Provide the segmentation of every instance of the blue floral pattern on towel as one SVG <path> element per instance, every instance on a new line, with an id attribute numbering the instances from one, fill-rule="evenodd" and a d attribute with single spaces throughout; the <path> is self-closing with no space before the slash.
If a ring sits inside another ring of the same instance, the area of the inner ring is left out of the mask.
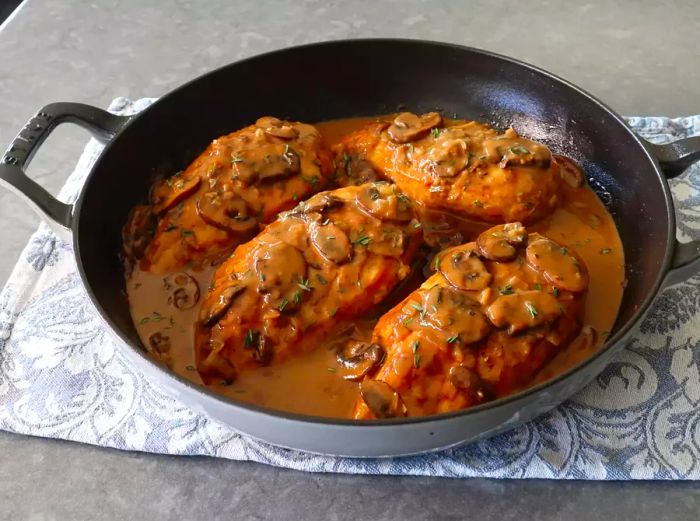
<path id="1" fill-rule="evenodd" d="M 700 479 L 700 281 L 699 277 L 664 291 L 626 349 L 583 392 L 545 416 L 493 438 L 462 447 L 427 455 L 390 459 L 361 460 L 314 455 L 273 447 L 242 435 L 187 408 L 152 385 L 121 356 L 116 340 L 106 331 L 81 287 L 70 246 L 55 237 L 43 224 L 29 242 L 0 297 L 0 428 L 10 431 L 71 440 L 123 449 L 183 455 L 206 455 L 259 462 L 307 471 L 377 474 L 401 474 L 462 477 L 590 479 Z M 685 240 L 700 237 L 700 168 L 694 168 L 672 183 L 679 216 L 679 233 Z M 629 118 L 629 124 L 643 136 L 659 144 L 700 133 L 700 116 L 681 118 Z M 64 199 L 73 199 L 101 148 L 97 142 L 91 141 L 61 194 Z M 119 98 L 110 109 L 121 114 L 139 112 L 153 100 L 130 101 Z"/>

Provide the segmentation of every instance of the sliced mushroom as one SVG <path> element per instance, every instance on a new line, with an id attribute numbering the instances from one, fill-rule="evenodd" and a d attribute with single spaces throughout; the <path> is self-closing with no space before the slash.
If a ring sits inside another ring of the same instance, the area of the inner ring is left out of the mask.
<path id="1" fill-rule="evenodd" d="M 397 257 L 403 254 L 408 243 L 408 239 L 407 232 L 403 229 L 390 225 L 386 225 L 370 236 L 370 241 L 368 247 L 369 251 L 378 255 L 382 255 L 390 257 Z"/>
<path id="2" fill-rule="evenodd" d="M 178 309 L 183 310 L 190 309 L 196 305 L 200 297 L 200 290 L 197 281 L 191 276 L 183 271 L 166 276 L 163 280 L 166 291 L 173 291 L 168 300 L 172 304 Z"/>
<path id="3" fill-rule="evenodd" d="M 346 345 L 338 350 L 336 355 L 336 359 L 341 368 L 341 373 L 344 379 L 354 381 L 358 381 L 378 367 L 384 359 L 385 351 L 382 346 L 377 343 L 353 342 Z"/>
<path id="4" fill-rule="evenodd" d="M 172 208 L 198 190 L 201 183 L 201 178 L 197 176 L 196 177 L 184 178 L 179 175 L 164 180 L 154 185 L 151 195 L 153 213 L 160 214 Z"/>
<path id="5" fill-rule="evenodd" d="M 584 325 L 579 334 L 571 343 L 568 349 L 572 351 L 583 351 L 588 352 L 597 346 L 599 336 L 597 330 L 593 327 L 589 325 Z"/>
<path id="6" fill-rule="evenodd" d="M 149 336 L 149 347 L 153 352 L 161 354 L 169 352 L 171 345 L 169 337 L 165 335 L 161 332 L 155 332 Z"/>
<path id="7" fill-rule="evenodd" d="M 232 171 L 234 178 L 248 185 L 258 182 L 272 182 L 299 173 L 301 169 L 300 156 L 287 145 L 283 149 L 279 146 L 268 145 L 266 148 L 254 151 L 242 152 L 234 156 Z M 269 148 L 271 153 L 262 154 Z"/>
<path id="8" fill-rule="evenodd" d="M 254 216 L 250 215 L 250 211 L 245 201 L 241 199 L 231 192 L 225 192 L 221 193 L 213 192 L 209 192 L 200 197 L 197 202 L 197 213 L 203 221 L 212 226 L 233 234 L 244 234 L 257 230 L 258 222 Z"/>
<path id="9" fill-rule="evenodd" d="M 383 183 L 371 183 L 362 186 L 357 193 L 356 200 L 360 208 L 370 215 L 381 220 L 392 220 L 402 222 L 408 221 L 413 218 L 413 211 L 410 199 L 399 191 L 394 185 Z"/>
<path id="10" fill-rule="evenodd" d="M 452 366 L 449 371 L 449 377 L 450 381 L 454 387 L 461 391 L 467 392 L 478 400 L 482 400 L 485 396 L 484 385 L 480 377 L 474 370 L 462 365 L 458 365 L 456 366 Z"/>
<path id="11" fill-rule="evenodd" d="M 299 134 L 292 124 L 270 116 L 262 117 L 257 120 L 255 124 L 257 127 L 262 129 L 267 134 L 271 136 L 285 140 L 290 140 L 296 138 Z"/>
<path id="12" fill-rule="evenodd" d="M 560 289 L 575 292 L 582 292 L 588 287 L 589 277 L 584 265 L 570 250 L 545 237 L 540 236 L 534 240 L 532 236 L 526 251 L 526 258 L 529 265 L 533 268 L 542 273 L 547 281 Z"/>
<path id="13" fill-rule="evenodd" d="M 203 306 L 200 312 L 199 319 L 202 324 L 206 327 L 211 327 L 221 320 L 226 314 L 232 305 L 236 297 L 246 290 L 246 286 L 239 284 L 230 284 L 219 291 L 218 298 L 208 306 Z"/>
<path id="14" fill-rule="evenodd" d="M 352 179 L 353 184 L 360 185 L 369 182 L 375 181 L 378 177 L 375 169 L 369 161 L 354 157 L 356 158 L 350 158 L 346 165 L 346 173 L 348 178 Z"/>
<path id="15" fill-rule="evenodd" d="M 153 237 L 157 224 L 157 219 L 155 214 L 151 211 L 150 207 L 143 205 L 138 205 L 132 209 L 122 232 L 123 245 L 125 258 L 134 261 L 142 258 L 148 245 Z"/>
<path id="16" fill-rule="evenodd" d="M 463 139 L 448 139 L 437 142 L 430 150 L 428 154 L 428 158 L 431 162 L 432 171 L 439 177 L 454 177 L 468 166 L 469 158 L 468 143 Z"/>
<path id="17" fill-rule="evenodd" d="M 585 184 L 586 178 L 581 168 L 572 160 L 564 156 L 559 155 L 555 155 L 554 159 L 560 170 L 560 174 L 563 180 L 573 188 L 580 188 Z"/>
<path id="18" fill-rule="evenodd" d="M 398 392 L 385 382 L 380 380 L 364 380 L 360 385 L 360 394 L 363 400 L 369 409 L 376 418 L 380 419 L 400 417 L 405 417 L 408 411 Z"/>
<path id="19" fill-rule="evenodd" d="M 550 294 L 540 291 L 526 291 L 524 292 L 499 296 L 487 309 L 487 315 L 490 321 L 497 327 L 501 328 L 508 327 L 508 333 L 513 334 L 523 330 L 550 323 L 558 319 L 564 312 L 556 298 Z"/>
<path id="20" fill-rule="evenodd" d="M 527 232 L 524 226 L 518 222 L 514 222 L 495 226 L 481 233 L 478 237 L 476 241 L 480 254 L 485 258 L 496 261 L 509 261 L 514 259 L 517 254 L 516 248 L 524 246 L 527 241 Z"/>
<path id="21" fill-rule="evenodd" d="M 274 352 L 272 342 L 270 338 L 263 334 L 257 334 L 257 337 L 250 348 L 252 349 L 252 356 L 255 361 L 264 366 L 269 365 L 274 355 Z"/>
<path id="22" fill-rule="evenodd" d="M 260 292 L 268 296 L 268 302 L 286 311 L 294 309 L 300 304 L 301 298 L 305 292 L 299 286 L 300 282 L 306 278 L 307 272 L 307 264 L 302 253 L 296 248 L 284 242 L 277 242 L 270 244 L 266 244 L 256 250 L 254 254 L 254 270 L 259 282 L 258 287 Z"/>
<path id="23" fill-rule="evenodd" d="M 258 178 L 261 182 L 274 181 L 296 174 L 300 172 L 301 166 L 299 155 L 291 149 L 287 149 L 282 155 L 273 155 L 267 156 L 261 165 L 258 171 Z"/>
<path id="24" fill-rule="evenodd" d="M 479 303 L 471 299 L 468 294 L 448 287 L 435 286 L 423 293 L 420 313 L 424 315 L 418 325 L 424 322 L 428 322 L 442 333 L 443 339 L 448 340 L 452 343 L 469 344 L 477 342 L 488 336 L 492 328 L 491 324 L 479 307 Z"/>
<path id="25" fill-rule="evenodd" d="M 519 136 L 511 129 L 502 136 L 484 140 L 483 145 L 487 160 L 493 163 L 498 163 L 501 168 L 516 166 L 527 166 L 548 167 L 551 161 L 551 153 L 549 149 L 542 144 Z"/>
<path id="26" fill-rule="evenodd" d="M 302 205 L 297 206 L 305 213 L 321 213 L 326 210 L 337 208 L 343 205 L 343 200 L 331 194 L 326 192 L 317 195 L 311 198 Z"/>
<path id="27" fill-rule="evenodd" d="M 315 221 L 309 223 L 309 233 L 312 244 L 321 255 L 328 260 L 336 264 L 342 264 L 346 262 L 351 258 L 353 250 L 349 239 L 346 233 L 339 227 L 332 223 L 324 225 Z"/>
<path id="28" fill-rule="evenodd" d="M 442 121 L 440 114 L 436 112 L 427 113 L 420 116 L 409 112 L 405 112 L 397 115 L 387 130 L 390 139 L 396 143 L 400 144 L 409 142 L 425 136 L 431 129 L 440 125 Z"/>
<path id="29" fill-rule="evenodd" d="M 481 290 L 485 288 L 490 284 L 492 277 L 482 261 L 478 256 L 475 243 L 469 243 L 466 245 L 454 248 L 445 253 L 438 256 L 436 263 L 439 272 L 444 276 L 447 281 L 458 289 L 467 290 Z"/>

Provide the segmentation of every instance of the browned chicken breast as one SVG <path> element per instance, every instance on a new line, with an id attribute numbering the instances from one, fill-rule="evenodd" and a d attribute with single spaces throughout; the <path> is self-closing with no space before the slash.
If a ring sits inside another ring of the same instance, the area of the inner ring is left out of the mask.
<path id="1" fill-rule="evenodd" d="M 374 330 L 371 342 L 348 345 L 338 359 L 349 378 L 364 378 L 354 413 L 354 418 L 361 419 L 427 415 L 461 409 L 512 393 L 531 382 L 543 365 L 576 336 L 581 328 L 588 278 L 586 267 L 574 252 L 539 234 L 528 234 L 520 223 L 509 223 L 486 230 L 473 242 L 446 250 L 436 256 L 433 264 L 436 272 L 414 292 L 380 319 Z M 357 366 L 362 359 L 366 369 L 360 374 L 352 371 L 352 364 L 342 363 L 355 354 Z"/>
<path id="2" fill-rule="evenodd" d="M 213 283 L 203 302 L 195 340 L 197 368 L 205 381 L 233 378 L 240 372 L 283 361 L 291 357 L 314 349 L 339 321 L 356 318 L 383 300 L 410 271 L 409 265 L 420 242 L 421 230 L 414 218 L 411 202 L 395 186 L 384 183 L 371 183 L 318 194 L 281 216 L 252 240 L 238 247 L 230 258 L 220 266 L 214 276 Z"/>
<path id="3" fill-rule="evenodd" d="M 188 264 L 219 260 L 231 253 L 236 246 L 252 238 L 259 230 L 260 225 L 272 221 L 280 211 L 286 210 L 323 188 L 333 171 L 331 153 L 318 131 L 311 125 L 264 116 L 253 125 L 217 139 L 185 170 L 155 185 L 152 191 L 150 205 L 136 207 L 124 229 L 125 254 L 132 259 L 140 259 L 142 269 L 158 273 L 174 271 Z"/>
<path id="4" fill-rule="evenodd" d="M 445 122 L 438 113 L 430 113 L 420 116 L 410 113 L 401 113 L 392 122 L 376 123 L 349 135 L 335 147 L 338 183 L 344 185 L 367 181 L 377 175 L 395 182 L 406 195 L 430 209 L 444 209 L 474 220 L 495 223 L 514 221 L 533 222 L 549 214 L 558 205 L 560 177 L 559 166 L 552 158 L 550 151 L 544 145 L 519 136 L 512 128 L 501 134 L 487 125 L 475 122 L 455 121 Z"/>

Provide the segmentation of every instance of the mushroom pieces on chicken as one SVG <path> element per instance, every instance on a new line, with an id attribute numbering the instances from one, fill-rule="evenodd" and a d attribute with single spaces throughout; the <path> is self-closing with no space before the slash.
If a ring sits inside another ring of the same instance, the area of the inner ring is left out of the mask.
<path id="1" fill-rule="evenodd" d="M 167 273 L 180 270 L 189 263 L 202 264 L 225 258 L 238 245 L 251 239 L 263 225 L 273 221 L 279 212 L 287 210 L 325 187 L 333 172 L 332 153 L 316 128 L 306 124 L 265 117 L 259 119 L 255 124 L 214 140 L 203 153 L 184 170 L 157 183 L 152 189 L 148 210 L 152 220 L 147 247 L 142 238 L 126 251 L 144 270 L 156 273 Z M 124 233 L 142 228 L 143 212 L 131 216 Z M 131 221 L 139 221 L 136 227 Z"/>
<path id="2" fill-rule="evenodd" d="M 561 178 L 559 162 L 553 160 L 549 149 L 543 144 L 521 137 L 512 128 L 500 133 L 490 126 L 472 121 L 446 121 L 436 113 L 420 115 L 402 112 L 390 122 L 375 122 L 347 136 L 334 149 L 338 170 L 336 174 L 339 183 L 353 183 L 353 171 L 358 164 L 371 166 L 377 175 L 394 182 L 407 196 L 429 208 L 449 211 L 474 220 L 492 223 L 520 221 L 526 224 L 534 222 L 550 214 L 559 203 Z"/>
<path id="3" fill-rule="evenodd" d="M 204 297 L 195 336 L 196 365 L 205 382 L 236 377 L 238 373 L 267 364 L 275 364 L 312 350 L 341 321 L 354 319 L 382 301 L 410 272 L 410 264 L 421 241 L 421 229 L 410 215 L 412 206 L 395 187 L 383 183 L 364 186 L 352 186 L 318 194 L 289 211 L 283 213 L 252 240 L 240 246 L 215 272 L 211 288 Z M 380 346 L 351 346 L 337 354 L 346 378 L 358 380 L 375 368 L 384 356 Z M 375 213 L 360 204 L 366 192 L 376 193 L 384 202 Z M 265 347 L 263 357 L 260 353 L 261 344 Z"/>
<path id="4" fill-rule="evenodd" d="M 558 245 L 556 251 L 539 241 L 555 242 L 538 234 L 528 234 L 518 222 L 486 229 L 475 241 L 438 253 L 432 266 L 436 271 L 416 291 L 380 318 L 372 334 L 371 343 L 384 351 L 383 363 L 367 372 L 363 385 L 369 380 L 382 381 L 387 387 L 370 395 L 362 392 L 355 405 L 353 416 L 357 419 L 383 418 L 391 408 L 387 404 L 402 403 L 410 417 L 458 410 L 509 394 L 533 382 L 536 375 L 549 360 L 575 338 L 581 329 L 587 286 L 581 282 L 586 278 L 573 278 L 572 258 L 582 274 L 586 269 L 575 253 Z M 538 256 L 535 263 L 530 261 L 532 244 Z M 389 390 L 398 394 L 399 401 L 392 399 Z M 570 256 L 570 260 L 559 259 L 563 255 Z"/>

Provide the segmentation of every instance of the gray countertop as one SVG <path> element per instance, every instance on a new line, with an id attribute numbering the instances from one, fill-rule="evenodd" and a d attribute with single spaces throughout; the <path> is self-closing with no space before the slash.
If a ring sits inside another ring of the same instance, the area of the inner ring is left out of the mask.
<path id="1" fill-rule="evenodd" d="M 299 43 L 340 38 L 391 36 L 442 40 L 484 48 L 526 60 L 575 82 L 623 114 L 682 115 L 700 113 L 700 3 L 693 1 L 575 2 L 531 0 L 516 1 L 312 1 L 290 0 L 275 2 L 213 0 L 208 2 L 141 0 L 84 2 L 80 0 L 29 0 L 0 30 L 0 144 L 7 143 L 37 109 L 52 101 L 78 101 L 105 106 L 116 96 L 157 96 L 206 71 L 246 56 Z M 197 458 L 179 458 L 130 453 L 0 433 L 0 519 L 365 519 L 517 519 L 699 519 L 700 488 L 692 483 L 621 483 L 467 480 L 310 475 L 252 464 Z M 61 127 L 47 142 L 30 168 L 30 175 L 55 193 L 71 170 L 88 136 L 81 130 Z M 4 281 L 38 219 L 12 195 L 0 192 L 0 245 L 0 281 Z"/>

